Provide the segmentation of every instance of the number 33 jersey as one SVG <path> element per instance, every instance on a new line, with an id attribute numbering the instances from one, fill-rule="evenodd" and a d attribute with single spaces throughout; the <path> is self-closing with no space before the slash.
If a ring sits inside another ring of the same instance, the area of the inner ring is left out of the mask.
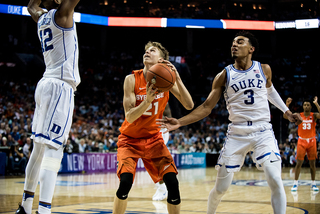
<path id="1" fill-rule="evenodd" d="M 226 89 L 225 87 L 224 95 L 227 107 L 229 114 L 229 120 L 233 123 L 244 123 L 248 121 L 255 122 L 255 121 L 264 122 L 270 122 L 270 113 L 268 100 L 267 95 L 266 82 L 266 78 L 262 69 L 260 62 L 256 61 L 252 61 L 252 65 L 249 69 L 245 70 L 238 70 L 231 64 L 226 67 L 225 68 L 227 76 Z"/>
<path id="2" fill-rule="evenodd" d="M 80 78 L 78 66 L 78 40 L 77 36 L 75 22 L 72 28 L 64 28 L 59 26 L 55 21 L 55 14 L 57 10 L 54 9 L 42 15 L 39 19 L 37 24 L 38 30 L 38 36 L 40 40 L 42 50 L 46 67 L 43 77 L 50 78 L 56 78 L 67 82 L 76 90 L 77 85 L 80 83 Z"/>
<path id="3" fill-rule="evenodd" d="M 314 118 L 314 113 L 312 112 L 311 111 L 309 116 L 305 116 L 303 111 L 300 114 L 303 120 L 303 121 L 298 127 L 298 136 L 302 138 L 312 138 L 316 136 L 316 121 Z"/>
<path id="4" fill-rule="evenodd" d="M 156 119 L 161 119 L 167 103 L 169 99 L 169 91 L 156 94 L 156 96 L 144 113 L 137 119 L 132 123 L 130 123 L 125 119 L 120 129 L 119 129 L 121 133 L 132 138 L 149 138 L 153 136 L 158 133 L 160 129 L 156 123 Z M 134 90 L 136 101 L 135 106 L 139 106 L 146 98 L 146 87 L 147 83 L 144 77 L 143 69 L 139 70 L 133 71 L 135 78 L 135 86 Z"/>

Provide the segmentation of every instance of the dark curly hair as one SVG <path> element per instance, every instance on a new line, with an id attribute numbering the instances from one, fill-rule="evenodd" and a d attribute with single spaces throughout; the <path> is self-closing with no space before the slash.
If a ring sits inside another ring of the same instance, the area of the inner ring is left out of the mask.
<path id="1" fill-rule="evenodd" d="M 247 31 L 242 31 L 238 32 L 235 36 L 236 37 L 241 36 L 245 37 L 249 39 L 249 43 L 254 47 L 255 47 L 255 50 L 253 54 L 257 55 L 256 54 L 258 53 L 259 49 L 259 43 L 257 39 L 251 32 Z"/>

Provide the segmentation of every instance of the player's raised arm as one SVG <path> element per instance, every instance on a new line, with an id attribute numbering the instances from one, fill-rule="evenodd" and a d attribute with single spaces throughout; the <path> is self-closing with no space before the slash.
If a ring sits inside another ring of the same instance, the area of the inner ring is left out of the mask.
<path id="1" fill-rule="evenodd" d="M 164 119 L 159 119 L 157 123 L 161 128 L 167 128 L 168 131 L 171 131 L 183 126 L 196 122 L 204 118 L 209 115 L 219 100 L 226 82 L 226 71 L 224 70 L 218 74 L 217 75 L 214 80 L 212 85 L 212 89 L 205 102 L 199 106 L 197 108 L 187 115 L 179 119 L 165 117 Z"/>
<path id="2" fill-rule="evenodd" d="M 126 76 L 124 83 L 124 93 L 123 104 L 125 112 L 125 116 L 128 122 L 132 123 L 142 115 L 147 109 L 151 103 L 154 99 L 156 95 L 157 88 L 153 90 L 153 88 L 152 90 L 153 84 L 150 85 L 148 82 L 147 87 L 147 93 L 146 97 L 144 101 L 139 104 L 141 105 L 136 106 L 136 97 L 134 92 L 135 82 L 135 78 L 133 74 Z"/>
<path id="3" fill-rule="evenodd" d="M 166 62 L 169 67 L 176 73 L 176 81 L 174 85 L 170 90 L 170 91 L 180 102 L 187 110 L 189 110 L 193 109 L 194 105 L 194 103 L 191 96 L 189 92 L 183 83 L 177 70 L 174 65 L 169 62 L 170 61 L 165 60 L 164 62 Z"/>
<path id="4" fill-rule="evenodd" d="M 39 17 L 44 13 L 46 12 L 40 7 L 41 1 L 42 0 L 30 0 L 28 4 L 27 9 L 32 18 L 35 22 L 38 22 Z"/>
<path id="5" fill-rule="evenodd" d="M 62 0 L 60 5 L 56 13 L 55 18 L 56 23 L 61 27 L 65 28 L 69 28 L 73 27 L 73 19 L 74 9 L 80 0 Z"/>
<path id="6" fill-rule="evenodd" d="M 313 104 L 314 103 L 318 111 L 319 112 L 315 112 L 314 115 L 316 119 L 320 119 L 320 107 L 318 103 L 318 99 L 316 95 L 314 98 Z"/>

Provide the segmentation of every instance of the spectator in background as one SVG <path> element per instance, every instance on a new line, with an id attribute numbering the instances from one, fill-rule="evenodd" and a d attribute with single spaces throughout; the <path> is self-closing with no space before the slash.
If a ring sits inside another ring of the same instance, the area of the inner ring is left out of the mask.
<path id="1" fill-rule="evenodd" d="M 192 146 L 193 147 L 189 147 L 191 148 L 189 149 L 191 153 L 198 151 L 197 150 L 197 144 L 195 141 Z"/>
<path id="2" fill-rule="evenodd" d="M 84 153 L 86 148 L 87 147 L 86 142 L 84 138 L 81 138 L 79 142 L 79 153 Z"/>
<path id="3" fill-rule="evenodd" d="M 18 131 L 19 127 L 18 126 L 14 126 L 12 132 L 10 133 L 12 137 L 15 141 L 18 141 L 20 138 L 20 133 Z"/>
<path id="4" fill-rule="evenodd" d="M 297 162 L 295 155 L 296 157 L 296 152 L 295 154 L 294 150 L 290 156 L 290 166 L 295 167 Z"/>
<path id="5" fill-rule="evenodd" d="M 29 159 L 30 155 L 30 150 L 29 150 L 31 146 L 32 141 L 30 137 L 29 136 L 26 140 L 26 142 L 24 146 L 23 147 L 23 153 L 26 158 Z"/>
<path id="6" fill-rule="evenodd" d="M 64 149 L 64 153 L 72 154 L 73 152 L 73 146 L 71 142 L 70 137 L 67 141 L 67 142 Z"/>
<path id="7" fill-rule="evenodd" d="M 15 144 L 12 145 L 11 148 L 9 155 L 10 169 L 13 174 L 17 169 L 18 171 L 18 173 L 22 173 L 24 174 L 27 162 L 27 160 L 23 153 L 22 149 L 18 143 L 16 141 Z"/>
<path id="8" fill-rule="evenodd" d="M 16 141 L 14 140 L 10 134 L 7 136 L 7 143 L 10 148 L 12 145 L 15 145 Z"/>

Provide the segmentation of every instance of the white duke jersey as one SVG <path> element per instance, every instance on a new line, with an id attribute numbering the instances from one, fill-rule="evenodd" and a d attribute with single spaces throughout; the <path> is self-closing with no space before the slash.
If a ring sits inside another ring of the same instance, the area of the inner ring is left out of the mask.
<path id="1" fill-rule="evenodd" d="M 233 124 L 248 122 L 270 122 L 270 113 L 268 100 L 267 95 L 266 82 L 266 78 L 263 72 L 260 62 L 256 61 L 252 61 L 252 65 L 249 69 L 245 70 L 238 70 L 231 64 L 226 67 L 225 66 L 227 77 L 226 87 L 224 92 L 224 96 L 229 114 L 229 119 Z"/>
<path id="2" fill-rule="evenodd" d="M 45 63 L 46 67 L 43 77 L 52 78 L 56 78 L 67 82 L 76 90 L 77 85 L 80 83 L 80 78 L 78 66 L 78 56 L 79 58 L 78 50 L 79 48 L 75 22 L 72 28 L 63 28 L 57 25 L 54 18 L 55 14 L 57 10 L 53 9 L 47 13 L 43 14 L 38 21 L 38 36 L 40 40 Z"/>

